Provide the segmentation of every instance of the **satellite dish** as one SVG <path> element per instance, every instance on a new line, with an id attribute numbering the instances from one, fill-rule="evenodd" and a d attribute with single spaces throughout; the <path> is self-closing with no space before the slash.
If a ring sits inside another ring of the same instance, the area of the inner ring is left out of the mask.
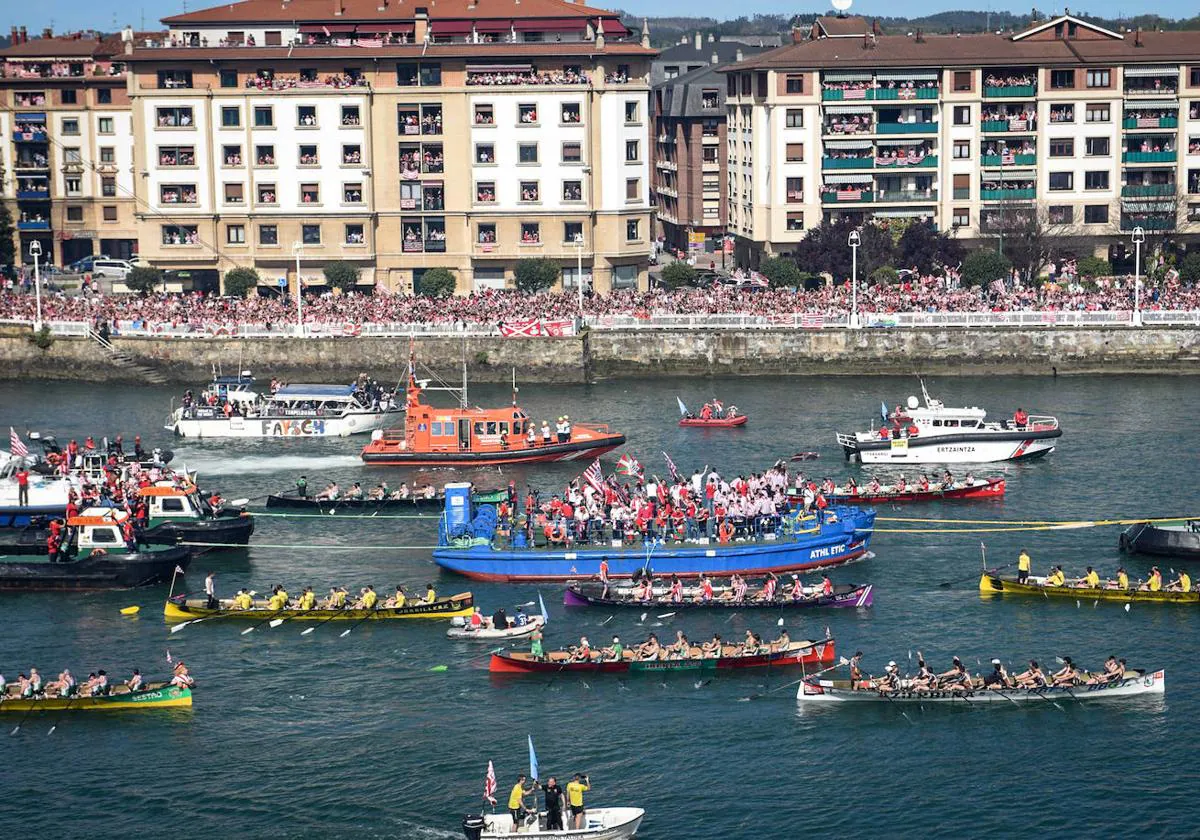
<path id="1" fill-rule="evenodd" d="M 851 7 L 853 0 L 831 0 L 831 4 L 836 11 L 843 13 Z"/>

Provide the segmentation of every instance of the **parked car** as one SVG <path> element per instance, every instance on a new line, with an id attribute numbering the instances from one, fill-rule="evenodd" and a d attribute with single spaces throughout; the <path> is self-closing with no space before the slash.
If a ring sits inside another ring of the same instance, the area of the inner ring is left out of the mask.
<path id="1" fill-rule="evenodd" d="M 68 271 L 74 273 L 84 273 L 92 271 L 95 261 L 100 260 L 107 260 L 112 259 L 106 255 L 101 254 L 99 255 L 90 255 L 82 258 L 71 263 L 66 267 Z"/>
<path id="2" fill-rule="evenodd" d="M 123 280 L 129 273 L 132 270 L 133 266 L 129 261 L 113 259 L 98 259 L 93 262 L 91 270 L 93 277 L 103 277 Z"/>

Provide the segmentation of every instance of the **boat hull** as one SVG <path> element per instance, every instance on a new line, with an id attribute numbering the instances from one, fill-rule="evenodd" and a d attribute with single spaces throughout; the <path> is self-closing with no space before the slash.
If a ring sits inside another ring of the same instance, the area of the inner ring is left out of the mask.
<path id="1" fill-rule="evenodd" d="M 645 813 L 642 808 L 617 807 L 613 808 L 586 808 L 585 813 L 586 826 L 580 830 L 562 831 L 548 831 L 540 829 L 545 823 L 545 811 L 539 815 L 539 829 L 534 829 L 532 825 L 524 827 L 517 833 L 513 832 L 511 815 L 507 813 L 488 814 L 483 816 L 484 822 L 483 840 L 510 840 L 516 836 L 526 840 L 560 840 L 566 836 L 574 840 L 627 840 L 635 836 Z M 564 813 L 564 825 L 570 816 Z"/>
<path id="2" fill-rule="evenodd" d="M 278 611 L 261 606 L 248 610 L 237 610 L 224 608 L 210 609 L 202 606 L 202 602 L 181 602 L 169 599 L 164 606 L 164 618 L 169 623 L 202 619 L 208 620 L 261 621 L 275 618 L 298 621 L 367 621 L 413 619 L 448 619 L 458 616 L 468 616 L 472 614 L 474 605 L 472 593 L 467 592 L 431 604 L 419 603 L 397 608 L 355 609 L 330 610 L 326 609 L 314 609 L 310 610 L 290 609 Z"/>
<path id="3" fill-rule="evenodd" d="M 716 418 L 708 420 L 704 420 L 699 418 L 681 418 L 677 424 L 681 427 L 710 428 L 730 428 L 744 426 L 748 421 L 748 415 L 740 415 L 733 418 Z"/>
<path id="4" fill-rule="evenodd" d="M 865 464 L 933 464 L 988 463 L 1029 460 L 1045 456 L 1054 450 L 1056 440 L 1063 434 L 1060 428 L 1041 430 L 1010 430 L 910 437 L 896 440 L 882 440 L 860 441 L 848 436 L 838 437 L 847 461 Z"/>
<path id="5" fill-rule="evenodd" d="M 490 628 L 470 629 L 466 626 L 457 624 L 452 619 L 452 626 L 446 631 L 446 636 L 451 639 L 471 641 L 487 641 L 511 639 L 528 637 L 545 625 L 541 616 L 531 616 L 526 624 L 521 626 L 514 626 L 501 630 Z"/>
<path id="6" fill-rule="evenodd" d="M 835 704 L 845 702 L 907 703 L 956 703 L 960 705 L 973 705 L 977 703 L 1032 703 L 1076 700 L 1083 701 L 1112 700 L 1137 696 L 1162 695 L 1165 691 L 1165 671 L 1159 671 L 1126 678 L 1117 683 L 1101 685 L 1032 689 L 1016 689 L 992 690 L 981 688 L 968 692 L 953 692 L 947 691 L 919 692 L 905 691 L 884 694 L 871 690 L 850 690 L 848 681 L 810 680 L 803 682 L 797 692 L 797 699 L 804 703 Z"/>
<path id="7" fill-rule="evenodd" d="M 192 555 L 188 547 L 176 546 L 155 551 L 146 551 L 130 554 L 113 553 L 97 557 L 86 557 L 66 562 L 48 562 L 43 559 L 34 560 L 27 556 L 0 556 L 0 590 L 41 591 L 127 589 L 171 581 L 177 567 L 186 570 Z"/>
<path id="8" fill-rule="evenodd" d="M 1122 551 L 1158 556 L 1200 559 L 1200 524 L 1190 522 L 1182 526 L 1174 527 L 1165 527 L 1142 523 L 1131 526 L 1119 537 L 1119 545 Z"/>
<path id="9" fill-rule="evenodd" d="M 142 535 L 146 542 L 161 544 L 195 543 L 212 544 L 216 546 L 247 545 L 254 530 L 254 520 L 248 513 L 235 516 L 225 516 L 207 519 L 188 519 L 166 520 L 145 530 Z M 207 550 L 202 546 L 190 545 L 194 552 L 201 552 Z"/>
<path id="10" fill-rule="evenodd" d="M 1125 603 L 1134 602 L 1187 604 L 1200 605 L 1200 591 L 1182 592 L 1160 590 L 1155 592 L 1132 589 L 1100 588 L 1065 586 L 1046 586 L 1039 583 L 1021 583 L 1013 579 L 1003 578 L 985 572 L 981 577 L 979 588 L 982 594 L 1008 594 L 1047 598 L 1062 598 L 1081 601 L 1108 601 Z"/>
<path id="11" fill-rule="evenodd" d="M 303 498 L 287 493 L 267 496 L 266 508 L 305 511 L 326 515 L 372 513 L 379 512 L 435 512 L 440 515 L 444 507 L 444 497 L 438 496 L 433 498 L 411 497 L 404 499 L 317 499 L 311 496 Z M 472 504 L 496 504 L 508 495 L 506 491 L 492 491 L 472 495 Z"/>
<path id="12" fill-rule="evenodd" d="M 912 503 L 932 501 L 992 499 L 1004 497 L 1007 482 L 1002 478 L 990 478 L 983 482 L 972 486 L 954 487 L 949 489 L 911 490 L 901 493 L 861 493 L 857 495 L 835 494 L 829 497 L 829 501 L 844 504 Z"/>
<path id="13" fill-rule="evenodd" d="M 702 609 L 721 609 L 738 612 L 748 609 L 773 609 L 777 610 L 816 607 L 847 608 L 865 608 L 873 605 L 873 585 L 838 586 L 832 595 L 824 595 L 796 600 L 786 596 L 770 600 L 718 600 L 702 601 L 688 600 L 677 602 L 665 599 L 657 599 L 648 601 L 624 600 L 602 597 L 600 593 L 604 587 L 600 584 L 569 585 L 564 591 L 564 605 L 573 606 L 631 607 L 652 610 L 665 610 L 676 611 Z"/>
<path id="14" fill-rule="evenodd" d="M 0 713 L 27 713 L 35 711 L 49 711 L 68 712 L 147 710 L 186 707 L 192 707 L 192 692 L 189 688 L 172 685 L 164 685 L 136 692 L 115 693 L 106 696 L 63 698 L 55 697 L 36 699 L 9 698 L 0 703 Z"/>
<path id="15" fill-rule="evenodd" d="M 164 427 L 179 437 L 200 439 L 219 438 L 341 437 L 372 432 L 390 426 L 403 416 L 403 411 L 398 409 L 387 411 L 351 411 L 339 416 L 224 417 L 188 418 L 180 416 Z"/>
<path id="16" fill-rule="evenodd" d="M 389 466 L 485 466 L 558 462 L 597 458 L 625 444 L 625 435 L 597 433 L 587 438 L 580 437 L 564 443 L 553 443 L 531 447 L 524 445 L 506 448 L 471 451 L 450 450 L 434 452 L 415 451 L 405 448 L 403 440 L 380 439 L 367 445 L 361 455 L 363 461 L 370 465 Z"/>
<path id="17" fill-rule="evenodd" d="M 507 652 L 492 654 L 489 666 L 490 673 L 511 674 L 579 672 L 592 674 L 623 673 L 662 673 L 667 672 L 702 673 L 763 667 L 816 666 L 829 664 L 835 661 L 835 643 L 833 638 L 818 642 L 793 642 L 791 648 L 770 653 L 745 656 L 724 656 L 717 658 L 699 658 L 661 659 L 644 661 L 628 658 L 618 661 L 570 661 L 564 651 L 552 652 L 548 657 L 539 659 L 527 653 Z"/>

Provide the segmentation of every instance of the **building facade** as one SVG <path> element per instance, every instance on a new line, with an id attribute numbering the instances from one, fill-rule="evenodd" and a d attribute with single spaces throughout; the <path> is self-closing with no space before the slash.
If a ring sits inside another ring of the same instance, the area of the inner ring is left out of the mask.
<path id="1" fill-rule="evenodd" d="M 360 284 L 407 292 L 429 267 L 447 267 L 456 274 L 459 292 L 510 285 L 518 259 L 545 257 L 560 263 L 565 287 L 574 288 L 581 262 L 583 280 L 598 290 L 645 285 L 652 233 L 650 224 L 648 36 L 627 31 L 615 14 L 560 0 L 530 0 L 494 5 L 458 0 L 423 7 L 380 0 L 248 0 L 165 19 L 169 34 L 161 43 L 128 42 L 129 90 L 134 130 L 138 233 L 144 258 L 161 267 L 175 269 L 254 267 L 265 284 L 319 286 L 325 264 L 342 259 L 360 267 Z"/>
<path id="2" fill-rule="evenodd" d="M 55 37 L 49 30 L 30 40 L 24 30 L 12 29 L 12 44 L 0 53 L 0 169 L 4 170 L 0 196 L 8 205 L 17 229 L 19 265 L 33 265 L 30 244 L 39 243 L 41 264 L 64 265 L 91 254 L 129 259 L 139 252 L 134 210 L 133 136 L 121 41 L 86 33 Z"/>
<path id="3" fill-rule="evenodd" d="M 814 36 L 726 68 L 729 130 L 729 226 L 737 237 L 739 258 L 753 262 L 763 254 L 789 252 L 810 228 L 831 219 L 925 218 L 965 239 L 991 238 L 1003 227 L 1003 213 L 1038 213 L 1051 232 L 1091 240 L 1096 251 L 1123 248 L 1134 228 L 1172 233 L 1185 244 L 1200 235 L 1200 40 L 1191 32 L 1112 32 L 1067 15 L 1010 35 L 883 35 L 864 26 L 813 26 Z"/>

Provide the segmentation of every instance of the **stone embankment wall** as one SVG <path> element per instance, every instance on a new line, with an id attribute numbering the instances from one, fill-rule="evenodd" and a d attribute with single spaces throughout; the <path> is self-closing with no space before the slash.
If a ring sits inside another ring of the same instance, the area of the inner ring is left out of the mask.
<path id="1" fill-rule="evenodd" d="M 465 354 L 472 381 L 505 381 L 515 366 L 520 381 L 577 382 L 599 378 L 737 374 L 854 375 L 915 373 L 976 375 L 983 374 L 1200 373 L 1200 330 L 1193 328 L 1053 329 L 951 329 L 704 331 L 608 331 L 561 339 L 417 338 L 417 359 L 452 381 Z M 259 376 L 279 376 L 295 381 L 342 381 L 364 371 L 385 381 L 401 378 L 408 361 L 409 340 L 376 338 L 205 340 L 113 338 L 114 345 L 125 354 L 163 373 L 171 381 L 197 385 L 219 364 L 227 374 L 246 367 Z M 138 376 L 118 366 L 96 342 L 82 338 L 57 338 L 44 350 L 31 343 L 27 332 L 7 329 L 0 333 L 0 378 L 37 378 L 106 381 L 134 381 Z"/>

